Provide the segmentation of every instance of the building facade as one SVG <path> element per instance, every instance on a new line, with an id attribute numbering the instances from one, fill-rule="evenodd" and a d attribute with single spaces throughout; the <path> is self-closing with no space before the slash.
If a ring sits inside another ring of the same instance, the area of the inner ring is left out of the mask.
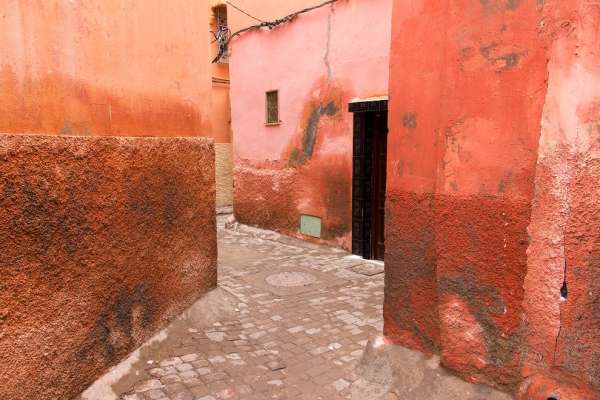
<path id="1" fill-rule="evenodd" d="M 600 59 L 598 55 L 600 8 L 594 2 L 410 1 L 394 1 L 390 80 L 390 135 L 388 167 L 386 246 L 385 333 L 389 341 L 429 353 L 440 353 L 444 364 L 469 381 L 486 383 L 518 394 L 522 399 L 596 399 L 600 385 L 600 349 L 597 271 L 600 243 L 598 102 L 600 98 Z"/>
<path id="2" fill-rule="evenodd" d="M 210 64 L 214 55 L 210 45 L 216 18 L 210 2 L 175 0 L 166 13 L 163 1 L 126 2 L 109 0 L 100 2 L 56 0 L 40 2 L 9 0 L 0 5 L 2 20 L 0 31 L 4 39 L 0 48 L 0 132 L 67 135 L 148 136 L 203 136 L 214 138 L 217 164 L 218 205 L 231 205 L 231 137 L 229 126 L 228 80 L 226 66 Z"/>
<path id="3" fill-rule="evenodd" d="M 388 84 L 391 2 L 387 0 L 351 0 L 336 3 L 310 11 L 272 29 L 248 31 L 233 40 L 230 60 L 232 112 L 232 125 L 234 136 L 234 207 L 236 218 L 241 222 L 260 226 L 290 235 L 332 244 L 350 250 L 352 246 L 352 187 L 354 119 L 348 105 L 357 99 L 387 96 Z M 321 2 L 304 2 L 295 8 L 290 3 L 280 17 Z M 252 7 L 253 2 L 247 2 L 245 12 L 259 14 L 260 8 Z"/>
<path id="4" fill-rule="evenodd" d="M 215 151 L 211 140 L 195 136 L 208 136 L 224 143 L 231 138 L 216 136 L 212 89 L 209 28 L 212 14 L 208 2 L 191 0 L 160 1 L 8 0 L 0 2 L 0 191 L 0 245 L 3 249 L 0 263 L 0 398 L 9 400 L 32 399 L 71 399 L 166 325 L 202 295 L 217 286 L 217 255 L 215 209 Z"/>
<path id="5" fill-rule="evenodd" d="M 597 53 L 600 10 L 595 2 L 585 0 L 533 2 L 497 1 L 394 1 L 391 18 L 390 2 L 349 0 L 310 11 L 272 29 L 252 30 L 234 39 L 231 57 L 232 109 L 235 169 L 234 207 L 237 220 L 309 240 L 335 245 L 368 258 L 385 258 L 386 278 L 383 331 L 388 341 L 442 357 L 443 364 L 468 381 L 488 384 L 526 399 L 597 399 L 600 383 L 597 299 L 600 295 L 596 282 L 600 233 L 599 204 L 598 111 L 600 64 Z M 260 2 L 245 1 L 244 10 L 252 12 Z"/>

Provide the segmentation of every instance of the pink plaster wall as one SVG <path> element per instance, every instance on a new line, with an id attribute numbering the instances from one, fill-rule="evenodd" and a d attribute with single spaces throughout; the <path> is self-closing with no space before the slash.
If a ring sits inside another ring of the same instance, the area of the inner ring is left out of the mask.
<path id="1" fill-rule="evenodd" d="M 391 0 L 345 0 L 303 15 L 292 22 L 271 31 L 255 31 L 234 40 L 230 64 L 234 155 L 236 160 L 234 204 L 238 220 L 297 235 L 299 214 L 310 214 L 323 218 L 323 239 L 346 248 L 350 247 L 351 201 L 352 115 L 348 111 L 348 102 L 354 98 L 387 95 L 388 86 L 391 15 Z M 302 154 L 298 163 L 296 157 L 302 150 L 302 144 L 310 118 L 319 107 L 324 108 L 331 104 L 333 109 L 319 118 L 314 151 L 310 157 Z M 279 89 L 281 125 L 265 126 L 265 91 Z"/>

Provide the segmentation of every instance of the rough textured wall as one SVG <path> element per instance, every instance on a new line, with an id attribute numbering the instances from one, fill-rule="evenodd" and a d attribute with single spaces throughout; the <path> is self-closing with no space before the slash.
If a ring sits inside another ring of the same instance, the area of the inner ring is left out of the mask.
<path id="1" fill-rule="evenodd" d="M 131 1 L 109 0 L 54 0 L 38 1 L 4 0 L 0 6 L 0 33 L 3 39 L 0 44 L 0 132 L 91 135 L 209 136 L 210 132 L 211 95 L 209 53 L 209 7 L 206 1 L 176 0 L 169 3 L 168 13 L 162 0 Z"/>
<path id="2" fill-rule="evenodd" d="M 597 51 L 600 45 L 600 3 L 586 0 L 567 2 L 547 1 L 544 6 L 544 38 L 548 44 L 548 88 L 544 107 L 531 224 L 529 228 L 528 274 L 525 286 L 526 298 L 527 355 L 523 373 L 525 377 L 537 372 L 544 375 L 530 384 L 541 396 L 556 393 L 564 398 L 600 399 L 600 393 L 588 394 L 583 382 L 600 391 L 600 290 L 599 274 L 600 262 L 600 105 L 600 56 Z M 569 374 L 579 379 L 580 383 L 574 383 L 564 374 Z"/>
<path id="3" fill-rule="evenodd" d="M 234 210 L 239 221 L 277 230 L 290 235 L 298 235 L 300 213 L 322 218 L 322 240 L 350 249 L 351 232 L 352 116 L 348 111 L 348 102 L 356 97 L 369 97 L 387 94 L 391 0 L 349 0 L 313 11 L 271 31 L 251 32 L 234 41 L 230 69 L 232 84 L 232 127 L 234 135 Z M 281 124 L 265 126 L 265 91 L 279 90 Z"/>
<path id="4" fill-rule="evenodd" d="M 0 346 L 0 398 L 8 400 L 73 398 L 109 367 L 116 363 L 204 293 L 216 286 L 216 246 L 214 160 L 213 145 L 206 139 L 98 138 L 0 135 Z"/>
<path id="5" fill-rule="evenodd" d="M 444 364 L 471 381 L 488 383 L 507 390 L 515 390 L 525 378 L 526 398 L 547 400 L 554 393 L 571 393 L 575 386 L 586 392 L 585 383 L 598 384 L 596 326 L 594 260 L 600 235 L 597 201 L 597 97 L 598 61 L 592 49 L 598 47 L 598 5 L 590 1 L 538 2 L 449 0 L 441 1 L 394 2 L 390 83 L 391 106 L 388 163 L 388 211 L 386 268 L 385 333 L 390 340 L 429 353 L 441 353 Z M 561 289 L 566 277 L 569 297 L 561 301 Z M 573 385 L 572 373 L 584 382 Z"/>
<path id="6" fill-rule="evenodd" d="M 233 203 L 233 171 L 232 148 L 231 144 L 227 143 L 215 143 L 215 160 L 216 182 L 216 203 L 217 207 L 231 206 Z"/>

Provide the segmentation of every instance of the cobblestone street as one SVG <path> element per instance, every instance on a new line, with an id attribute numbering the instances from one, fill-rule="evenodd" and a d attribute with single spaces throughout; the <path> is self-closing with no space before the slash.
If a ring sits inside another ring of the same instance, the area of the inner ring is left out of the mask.
<path id="1" fill-rule="evenodd" d="M 120 393 L 123 400 L 303 399 L 350 399 L 350 386 L 357 379 L 354 370 L 369 339 L 378 335 L 382 328 L 383 266 L 367 263 L 340 250 L 318 246 L 281 236 L 275 233 L 236 225 L 225 229 L 225 216 L 219 218 L 219 287 L 232 295 L 236 303 L 233 315 L 205 327 L 191 327 L 168 339 L 169 345 L 161 345 L 160 358 L 144 360 L 144 366 Z"/>

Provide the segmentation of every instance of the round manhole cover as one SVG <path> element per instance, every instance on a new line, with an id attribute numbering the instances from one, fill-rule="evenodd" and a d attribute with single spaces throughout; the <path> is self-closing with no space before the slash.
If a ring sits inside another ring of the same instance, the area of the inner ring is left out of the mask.
<path id="1" fill-rule="evenodd" d="M 283 272 L 270 275 L 264 280 L 268 283 L 273 286 L 284 287 L 292 287 L 307 286 L 318 282 L 315 276 L 308 273 L 296 271 L 290 272 Z"/>

